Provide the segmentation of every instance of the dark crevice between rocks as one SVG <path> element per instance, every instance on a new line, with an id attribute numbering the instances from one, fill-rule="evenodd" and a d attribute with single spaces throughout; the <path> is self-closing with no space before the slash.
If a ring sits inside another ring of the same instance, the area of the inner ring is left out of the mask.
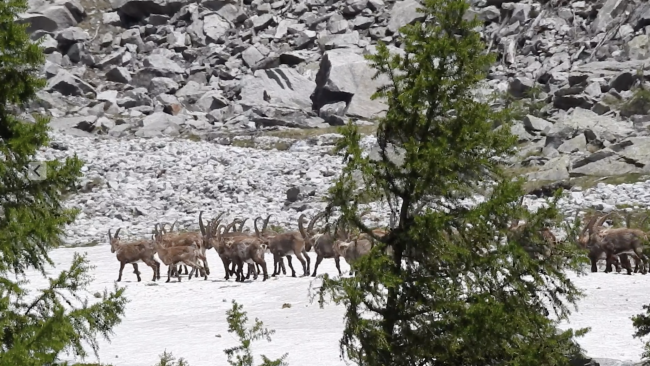
<path id="1" fill-rule="evenodd" d="M 645 166 L 646 165 L 636 160 L 622 156 L 620 156 L 620 160 L 625 162 L 626 163 L 633 165 L 638 168 L 644 168 Z"/>

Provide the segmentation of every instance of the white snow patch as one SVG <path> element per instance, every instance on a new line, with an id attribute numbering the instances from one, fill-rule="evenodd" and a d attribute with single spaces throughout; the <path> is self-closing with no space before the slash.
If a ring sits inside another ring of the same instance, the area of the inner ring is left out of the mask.
<path id="1" fill-rule="evenodd" d="M 259 280 L 240 284 L 231 280 L 225 281 L 221 262 L 214 251 L 209 251 L 208 258 L 212 273 L 207 280 L 182 278 L 182 282 L 165 283 L 166 267 L 161 268 L 162 280 L 151 286 L 151 268 L 139 265 L 143 282 L 138 283 L 130 265 L 125 268 L 121 285 L 127 287 L 126 295 L 130 300 L 122 323 L 116 328 L 112 343 L 100 342 L 100 362 L 121 366 L 145 366 L 155 364 L 159 354 L 166 350 L 178 357 L 183 357 L 193 366 L 223 365 L 227 363 L 223 349 L 236 345 L 236 338 L 227 332 L 226 313 L 234 299 L 243 305 L 251 321 L 258 317 L 268 328 L 276 330 L 271 343 L 260 341 L 253 344 L 254 355 L 264 354 L 272 358 L 288 353 L 289 365 L 341 366 L 346 364 L 340 359 L 338 342 L 344 326 L 343 308 L 327 304 L 324 309 L 309 301 L 309 288 L 318 286 L 320 281 L 311 277 L 295 278 L 281 275 L 263 282 Z M 578 340 L 590 357 L 626 360 L 639 360 L 643 349 L 642 340 L 632 338 L 633 330 L 630 317 L 642 312 L 642 305 L 650 302 L 646 292 L 648 277 L 638 274 L 629 275 L 599 272 L 571 278 L 588 295 L 579 304 L 579 311 L 572 314 L 569 324 L 563 324 L 565 328 L 592 327 L 591 332 Z M 49 272 L 51 276 L 68 267 L 75 252 L 87 252 L 90 260 L 97 267 L 94 271 L 95 279 L 88 290 L 92 293 L 111 289 L 118 274 L 119 264 L 106 245 L 87 248 L 68 248 L 55 250 L 50 254 L 58 269 Z M 333 261 L 326 258 L 319 267 L 319 274 L 337 275 Z M 31 288 L 44 288 L 48 283 L 35 273 L 30 273 Z M 267 254 L 267 267 L 272 271 L 272 256 Z M 342 270 L 346 277 L 349 266 L 341 260 Z M 297 276 L 303 272 L 295 260 Z M 312 268 L 315 261 L 315 253 L 310 253 Z M 281 308 L 284 303 L 292 304 L 290 308 Z"/>

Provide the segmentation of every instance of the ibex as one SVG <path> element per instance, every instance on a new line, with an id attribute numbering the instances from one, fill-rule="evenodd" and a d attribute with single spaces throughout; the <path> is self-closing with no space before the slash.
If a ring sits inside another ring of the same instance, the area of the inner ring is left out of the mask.
<path id="1" fill-rule="evenodd" d="M 317 256 L 312 277 L 317 276 L 317 269 L 323 259 L 333 258 L 340 276 L 342 273 L 340 267 L 340 257 L 339 253 L 335 248 L 338 241 L 345 240 L 344 234 L 339 228 L 337 224 L 333 235 L 328 229 L 324 233 L 318 232 L 314 232 L 313 227 L 317 220 L 325 216 L 325 212 L 322 212 L 317 214 L 310 220 L 306 229 L 304 228 L 303 221 L 306 216 L 304 213 L 298 218 L 298 224 L 299 230 L 305 242 L 305 247 L 312 247 Z"/>
<path id="2" fill-rule="evenodd" d="M 264 259 L 264 255 L 266 248 L 259 238 L 251 236 L 231 236 L 223 240 L 224 251 L 236 267 L 235 272 L 237 282 L 244 282 L 243 267 L 244 262 L 249 264 L 249 273 L 247 277 L 250 276 L 251 269 L 253 269 L 254 275 L 254 279 L 257 279 L 257 273 L 252 266 L 254 264 L 261 266 L 263 273 L 263 281 L 268 280 L 268 275 L 266 263 Z M 221 241 L 221 227 L 218 227 L 216 235 L 218 241 Z"/>
<path id="3" fill-rule="evenodd" d="M 349 241 L 338 241 L 334 247 L 335 252 L 340 256 L 344 257 L 348 264 L 352 266 L 354 262 L 363 256 L 368 254 L 372 250 L 373 244 L 372 239 L 367 236 L 360 236 Z M 351 267 L 350 272 L 351 275 L 354 275 L 354 271 Z"/>
<path id="4" fill-rule="evenodd" d="M 610 228 L 606 229 L 602 227 L 603 223 L 611 213 L 599 218 L 593 217 L 582 231 L 578 240 L 582 247 L 589 249 L 589 257 L 591 261 L 591 272 L 597 272 L 597 262 L 604 253 L 607 260 L 614 261 L 616 256 L 623 254 L 632 255 L 636 259 L 642 263 L 642 274 L 647 274 L 646 257 L 643 251 L 644 248 L 643 243 L 647 241 L 647 234 L 643 231 L 638 229 L 622 228 Z M 628 276 L 632 274 L 631 267 L 626 268 Z"/>
<path id="5" fill-rule="evenodd" d="M 207 261 L 207 257 L 206 250 L 208 249 L 204 244 L 202 231 L 198 232 L 168 232 L 163 229 L 158 230 L 161 240 L 161 244 L 166 247 L 172 247 L 196 244 L 199 248 L 199 258 L 203 264 L 201 267 L 201 276 L 206 277 L 211 273 Z M 199 214 L 200 227 L 203 226 L 202 216 L 203 212 L 202 210 Z M 178 270 L 174 267 L 172 271 L 175 272 Z M 185 272 L 187 273 L 187 268 L 185 268 Z M 172 231 L 174 225 L 176 222 L 172 226 Z"/>
<path id="6" fill-rule="evenodd" d="M 247 219 L 241 220 L 239 218 L 235 218 L 229 225 L 225 226 L 221 225 L 217 222 L 212 222 L 210 231 L 211 236 L 215 237 L 213 246 L 217 252 L 224 266 L 225 272 L 225 279 L 229 280 L 230 276 L 236 274 L 236 263 L 232 259 L 224 244 L 224 240 L 232 238 L 238 238 L 253 237 L 252 234 L 246 233 L 243 232 L 243 225 Z M 255 277 L 257 274 L 253 264 L 248 264 L 248 274 L 246 279 L 250 278 L 250 273 L 255 273 Z M 230 232 L 231 227 L 235 229 L 235 231 Z M 241 223 L 238 229 L 236 225 Z M 224 229 L 223 233 L 221 230 L 222 226 Z"/>
<path id="7" fill-rule="evenodd" d="M 111 253 L 115 253 L 117 258 L 120 263 L 120 268 L 117 282 L 121 281 L 123 270 L 126 264 L 132 264 L 139 283 L 141 280 L 140 273 L 138 269 L 137 262 L 143 262 L 153 269 L 153 282 L 160 278 L 160 263 L 154 258 L 155 252 L 154 246 L 152 240 L 140 240 L 124 243 L 120 241 L 119 234 L 121 228 L 118 228 L 114 236 L 111 235 L 111 229 L 108 230 L 109 241 L 111 248 Z"/>
<path id="8" fill-rule="evenodd" d="M 190 244 L 167 247 L 163 245 L 163 238 L 162 234 L 158 229 L 158 224 L 156 224 L 154 230 L 154 245 L 159 257 L 168 267 L 168 278 L 166 282 L 170 282 L 171 275 L 173 267 L 180 262 L 193 268 L 189 274 L 189 279 L 191 279 L 192 275 L 198 271 L 202 273 L 205 273 L 199 261 L 201 254 L 199 244 L 195 241 Z M 179 283 L 181 280 L 179 271 L 176 272 Z M 207 275 L 204 274 L 204 279 L 207 279 Z"/>
<path id="9" fill-rule="evenodd" d="M 296 277 L 295 271 L 292 265 L 291 255 L 295 255 L 301 263 L 303 267 L 304 276 L 309 276 L 310 259 L 305 248 L 305 242 L 299 231 L 287 232 L 288 233 L 273 234 L 261 233 L 257 228 L 257 224 L 255 227 L 257 237 L 261 239 L 263 244 L 266 244 L 270 252 L 274 255 L 274 259 L 287 256 L 288 264 L 292 272 L 292 277 Z M 273 276 L 277 275 L 280 271 L 274 270 Z"/>
<path id="10" fill-rule="evenodd" d="M 255 235 L 259 237 L 261 235 L 265 235 L 268 223 L 272 215 L 270 213 L 265 220 L 260 216 L 256 217 L 254 221 L 254 225 Z M 286 267 L 284 266 L 284 262 L 283 257 L 277 255 L 273 255 L 274 261 L 274 272 L 279 274 L 281 270 L 283 275 L 286 275 Z M 258 229 L 257 222 L 258 220 L 262 220 L 263 222 L 261 230 Z M 305 249 L 309 252 L 309 247 Z"/>

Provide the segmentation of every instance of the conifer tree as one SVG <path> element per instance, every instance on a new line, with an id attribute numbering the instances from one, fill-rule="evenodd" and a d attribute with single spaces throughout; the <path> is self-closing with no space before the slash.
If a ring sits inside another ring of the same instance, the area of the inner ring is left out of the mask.
<path id="1" fill-rule="evenodd" d="M 587 331 L 558 331 L 556 321 L 565 319 L 581 294 L 565 274 L 569 270 L 578 270 L 583 261 L 571 239 L 559 244 L 546 256 L 550 247 L 539 232 L 545 225 L 559 225 L 561 218 L 555 206 L 559 195 L 544 208 L 530 214 L 519 202 L 523 194 L 523 180 L 510 178 L 502 163 L 515 153 L 516 139 L 510 132 L 511 114 L 507 109 L 497 110 L 474 94 L 496 56 L 487 53 L 476 29 L 479 22 L 466 20 L 468 5 L 464 0 L 423 0 L 421 10 L 426 21 L 402 27 L 400 40 L 402 52 L 391 52 L 385 44 L 379 43 L 376 53 L 366 57 L 386 83 L 373 97 L 383 99 L 388 105 L 387 115 L 379 120 L 377 133 L 378 157 L 366 153 L 360 145 L 361 136 L 352 124 L 342 129 L 343 137 L 337 147 L 346 164 L 329 197 L 329 215 L 336 209 L 343 224 L 372 238 L 372 251 L 352 264 L 354 276 L 334 278 L 324 275 L 319 297 L 321 304 L 331 300 L 346 307 L 345 328 L 340 344 L 342 353 L 357 365 L 374 366 L 566 365 L 570 356 L 581 353 L 573 338 Z M 392 221 L 387 235 L 381 237 L 362 221 L 360 204 L 369 201 L 382 202 L 390 208 Z M 518 218 L 528 223 L 515 235 L 509 226 Z M 486 199 L 474 205 L 466 203 L 479 191 Z M 553 312 L 555 320 L 549 320 L 547 308 Z"/>
<path id="2" fill-rule="evenodd" d="M 34 123 L 23 121 L 15 114 L 35 96 L 36 91 L 44 85 L 37 73 L 44 59 L 40 46 L 31 42 L 24 26 L 16 22 L 16 15 L 28 9 L 24 0 L 7 0 L 0 2 L 0 343 L 0 365 L 31 365 L 38 366 L 55 364 L 62 353 L 68 351 L 82 357 L 87 355 L 88 348 L 97 352 L 97 337 L 108 337 L 124 312 L 126 300 L 121 289 L 105 292 L 99 301 L 87 302 L 84 289 L 91 280 L 91 267 L 84 255 L 75 255 L 70 268 L 49 279 L 49 288 L 37 291 L 27 291 L 28 283 L 24 276 L 27 270 L 35 270 L 46 276 L 45 270 L 52 262 L 48 255 L 51 250 L 60 246 L 64 227 L 75 219 L 78 211 L 65 208 L 62 204 L 61 192 L 74 188 L 81 174 L 82 162 L 75 157 L 60 161 L 47 162 L 46 180 L 29 179 L 29 164 L 39 149 L 48 144 L 48 119 L 36 115 Z"/>

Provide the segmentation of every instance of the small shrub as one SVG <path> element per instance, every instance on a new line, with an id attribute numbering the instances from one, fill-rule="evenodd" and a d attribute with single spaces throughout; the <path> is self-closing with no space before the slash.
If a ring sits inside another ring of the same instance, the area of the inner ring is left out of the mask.
<path id="1" fill-rule="evenodd" d="M 165 350 L 159 357 L 160 359 L 158 363 L 153 366 L 189 366 L 189 364 L 185 359 L 181 358 L 177 360 L 176 359 L 170 351 L 169 353 Z"/>
<path id="2" fill-rule="evenodd" d="M 255 147 L 255 143 L 253 139 L 239 139 L 235 140 L 232 140 L 231 146 L 242 147 L 251 148 Z"/>
<path id="3" fill-rule="evenodd" d="M 290 149 L 293 144 L 293 143 L 286 141 L 278 141 L 272 145 L 272 149 L 273 148 L 279 151 L 286 151 Z"/>
<path id="4" fill-rule="evenodd" d="M 269 230 L 276 233 L 283 233 L 287 230 L 281 226 L 275 225 L 270 225 L 268 226 L 268 230 Z"/>
<path id="5" fill-rule="evenodd" d="M 270 342 L 270 336 L 275 332 L 264 327 L 262 322 L 256 319 L 252 328 L 246 328 L 245 326 L 248 320 L 247 314 L 243 310 L 243 306 L 233 300 L 233 305 L 231 309 L 227 311 L 227 321 L 229 326 L 228 333 L 235 333 L 240 341 L 240 345 L 224 350 L 228 358 L 228 363 L 232 366 L 253 366 L 254 359 L 252 354 L 251 343 L 256 340 L 265 339 Z M 289 366 L 285 361 L 287 354 L 275 360 L 271 360 L 263 355 L 261 357 L 263 362 L 259 366 Z"/>
<path id="6" fill-rule="evenodd" d="M 202 141 L 202 140 L 201 136 L 191 133 L 187 135 L 186 138 L 191 141 L 198 142 Z"/>
<path id="7" fill-rule="evenodd" d="M 634 91 L 632 98 L 622 104 L 620 108 L 621 112 L 621 115 L 625 116 L 640 115 L 646 115 L 650 114 L 650 91 L 645 89 L 641 87 L 637 87 Z"/>

